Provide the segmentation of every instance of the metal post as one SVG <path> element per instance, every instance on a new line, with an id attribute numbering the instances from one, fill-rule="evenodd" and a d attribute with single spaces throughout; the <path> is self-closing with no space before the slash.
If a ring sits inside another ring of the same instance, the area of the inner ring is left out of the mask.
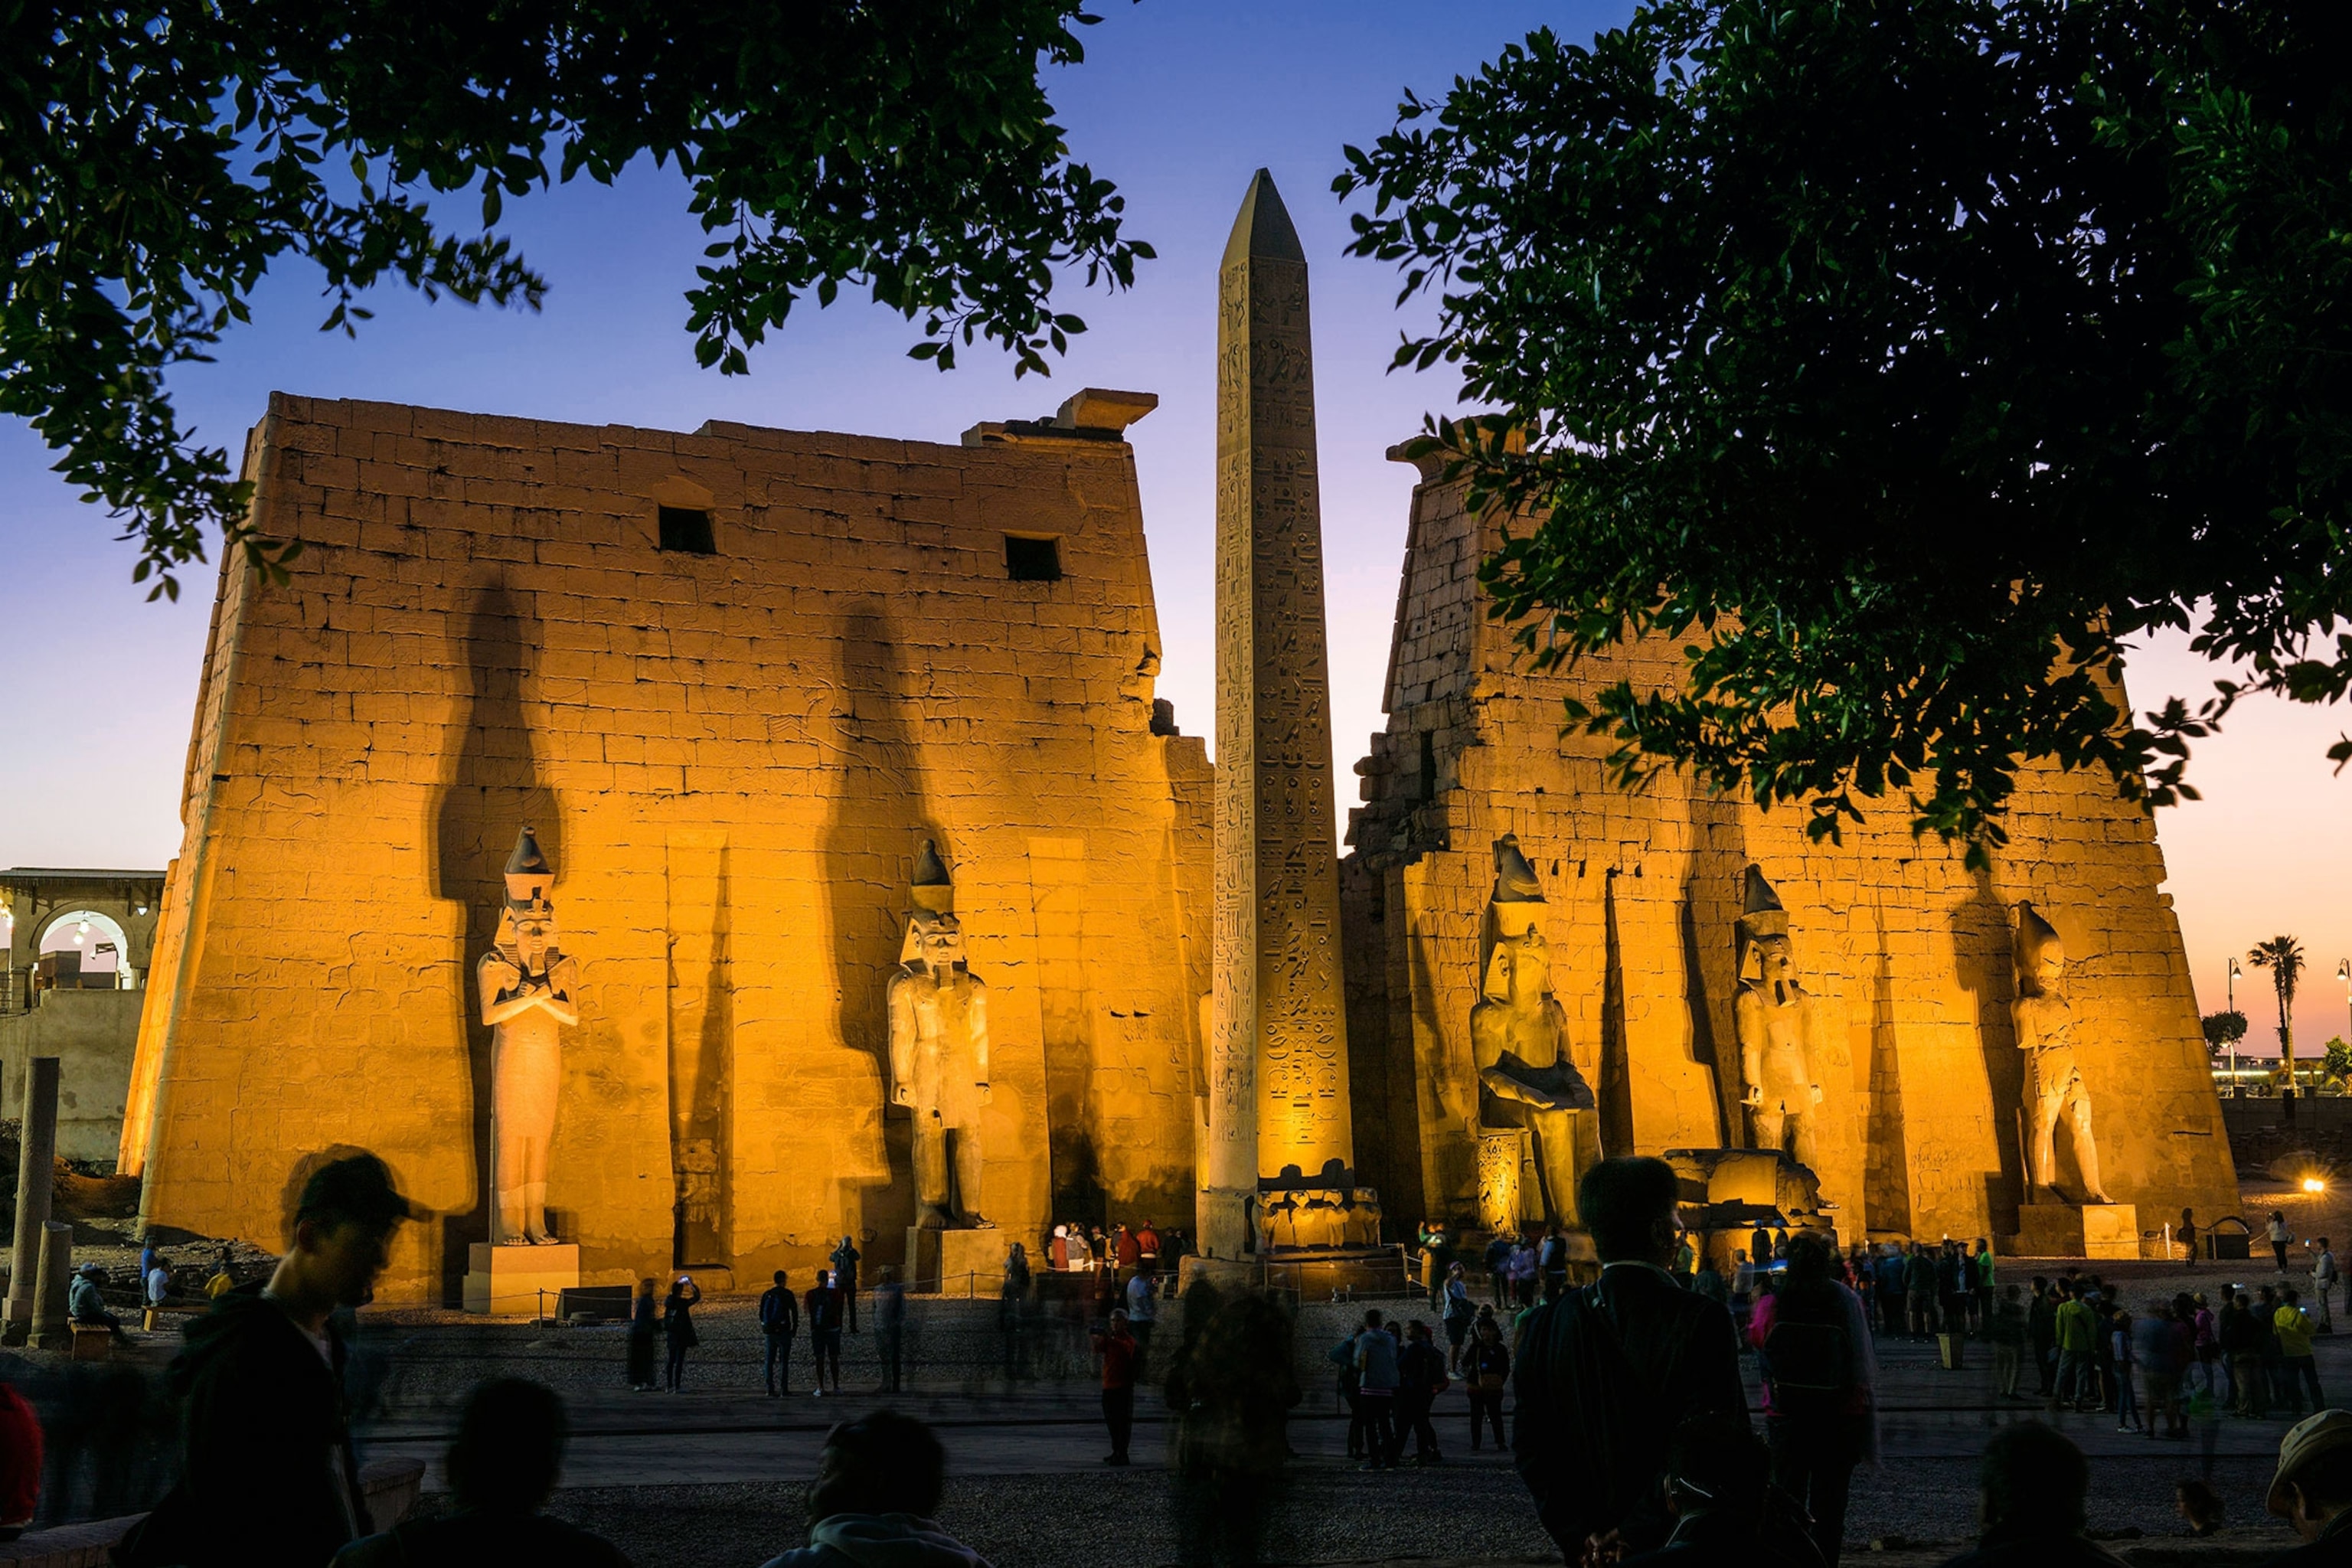
<path id="1" fill-rule="evenodd" d="M 2228 962 L 2227 996 L 2226 1006 L 2229 1012 L 2234 1015 L 2234 982 L 2241 973 L 2238 960 L 2233 956 Z M 2231 1098 L 2237 1097 L 2240 1089 L 2237 1061 L 2236 1038 L 2230 1040 L 2229 1049 Z"/>

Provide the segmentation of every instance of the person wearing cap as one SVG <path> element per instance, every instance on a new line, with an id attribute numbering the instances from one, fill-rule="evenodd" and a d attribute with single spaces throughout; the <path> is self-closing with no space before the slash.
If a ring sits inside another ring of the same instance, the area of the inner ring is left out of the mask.
<path id="1" fill-rule="evenodd" d="M 2352 1562 L 2352 1411 L 2327 1408 L 2301 1421 L 2281 1439 L 2279 1466 L 2265 1500 L 2267 1511 L 2288 1521 L 2304 1544 L 2269 1560 L 2266 1568 L 2318 1568 Z"/>
<path id="2" fill-rule="evenodd" d="M 398 1224 L 412 1214 L 381 1158 L 362 1152 L 321 1164 L 304 1184 L 297 1206 L 292 1244 L 263 1288 L 229 1290 L 184 1329 L 184 1346 L 167 1373 L 167 1385 L 181 1412 L 179 1477 L 168 1494 L 117 1550 L 121 1568 L 322 1568 L 346 1543 L 373 1531 L 351 1447 L 344 1390 L 345 1344 L 331 1321 L 338 1310 L 369 1303 Z"/>
<path id="3" fill-rule="evenodd" d="M 68 1287 L 68 1316 L 71 1322 L 81 1326 L 105 1328 L 114 1339 L 125 1338 L 121 1320 L 105 1309 L 100 1292 L 103 1271 L 96 1264 L 84 1264 L 74 1273 Z"/>

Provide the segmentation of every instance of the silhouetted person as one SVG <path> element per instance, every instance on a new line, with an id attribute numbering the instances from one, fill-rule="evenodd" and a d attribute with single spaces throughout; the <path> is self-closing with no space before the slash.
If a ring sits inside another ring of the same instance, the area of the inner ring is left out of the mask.
<path id="1" fill-rule="evenodd" d="M 388 1258 L 390 1237 L 409 1210 L 380 1158 L 362 1153 L 327 1163 L 310 1175 L 299 1199 L 293 1245 L 261 1291 L 244 1288 L 226 1294 L 184 1330 L 185 1345 L 167 1375 L 181 1409 L 181 1479 L 119 1551 L 122 1567 L 321 1568 L 348 1542 L 373 1531 L 350 1446 L 342 1379 L 347 1352 L 331 1319 L 338 1308 L 365 1305 Z"/>
<path id="2" fill-rule="evenodd" d="M 767 1395 L 777 1398 L 789 1394 L 789 1371 L 793 1342 L 799 1330 L 800 1310 L 797 1297 L 788 1285 L 787 1272 L 780 1269 L 773 1272 L 772 1288 L 761 1296 L 757 1310 L 765 1342 L 764 1380 Z"/>
<path id="3" fill-rule="evenodd" d="M 1819 1553 L 1834 1568 L 1842 1547 L 1852 1472 L 1865 1458 L 1875 1458 L 1874 1392 L 1876 1373 L 1864 1308 L 1853 1292 L 1833 1277 L 1834 1254 L 1821 1237 L 1801 1233 L 1789 1244 L 1786 1279 L 1757 1306 L 1748 1335 L 1759 1352 L 1759 1369 L 1764 1382 L 1772 1482 L 1810 1511 Z"/>
<path id="4" fill-rule="evenodd" d="M 2281 1441 L 2279 1467 L 2265 1500 L 2268 1511 L 2287 1521 L 2305 1544 L 2269 1560 L 2268 1568 L 2336 1568 L 2352 1559 L 2352 1412 L 2329 1408 L 2301 1421 Z"/>
<path id="5" fill-rule="evenodd" d="M 841 1391 L 840 1368 L 842 1295 L 832 1284 L 829 1270 L 817 1269 L 815 1283 L 803 1298 L 812 1346 L 812 1360 L 816 1385 L 814 1396 L 824 1397 L 829 1368 L 833 1391 L 837 1396 Z"/>
<path id="6" fill-rule="evenodd" d="M 1113 1310 L 1102 1329 L 1092 1333 L 1093 1345 L 1101 1363 L 1101 1405 L 1112 1447 L 1104 1463 L 1121 1467 L 1129 1465 L 1138 1365 L 1141 1352 L 1125 1310 Z"/>
<path id="7" fill-rule="evenodd" d="M 831 1253 L 829 1260 L 834 1266 L 832 1284 L 840 1296 L 843 1319 L 848 1332 L 859 1332 L 856 1296 L 858 1286 L 858 1266 L 862 1254 L 856 1246 L 852 1236 L 845 1235 L 839 1247 Z M 836 1329 L 845 1325 L 837 1322 Z"/>
<path id="8" fill-rule="evenodd" d="M 562 1398 L 542 1384 L 522 1379 L 497 1378 L 481 1383 L 469 1396 L 445 1464 L 455 1510 L 444 1517 L 412 1520 L 349 1545 L 333 1561 L 333 1568 L 628 1568 L 628 1558 L 604 1539 L 540 1513 L 558 1481 L 568 1427 Z"/>
<path id="9" fill-rule="evenodd" d="M 1598 1282 L 1565 1291 L 1534 1310 L 1522 1331 L 1514 1381 L 1517 1397 L 1514 1447 L 1518 1470 L 1537 1502 L 1539 1519 L 1570 1563 L 1581 1561 L 1590 1542 L 1620 1544 L 1629 1552 L 1655 1549 L 1669 1533 L 1661 1487 L 1670 1440 L 1685 1420 L 1706 1414 L 1745 1415 L 1747 1407 L 1733 1326 L 1727 1308 L 1682 1288 L 1668 1271 L 1681 1238 L 1677 1179 L 1669 1164 L 1650 1157 L 1600 1161 L 1579 1180 L 1578 1205 L 1603 1266 Z"/>
<path id="10" fill-rule="evenodd" d="M 885 1265 L 878 1274 L 875 1293 L 874 1314 L 877 1325 L 877 1351 L 882 1376 L 881 1392 L 895 1393 L 902 1392 L 902 1365 L 906 1315 L 905 1288 L 898 1280 L 895 1267 Z"/>
<path id="11" fill-rule="evenodd" d="M 1287 1450 L 1285 1428 L 1288 1410 L 1301 1398 L 1290 1354 L 1290 1325 L 1280 1310 L 1265 1297 L 1241 1293 L 1223 1301 L 1186 1346 L 1167 1376 L 1163 1393 L 1170 1410 L 1178 1414 L 1173 1497 L 1178 1515 L 1180 1562 L 1188 1567 L 1255 1564 L 1266 1515 L 1276 1496 Z"/>
<path id="12" fill-rule="evenodd" d="M 770 1560 L 767 1568 L 985 1568 L 985 1561 L 940 1530 L 933 1521 L 944 1489 L 945 1455 L 935 1435 L 922 1422 L 887 1409 L 838 1426 L 828 1435 L 809 1500 L 809 1544 Z"/>
<path id="13" fill-rule="evenodd" d="M 2121 1560 L 2084 1537 L 2089 1466 L 2079 1448 L 2063 1436 L 2040 1422 L 2027 1421 L 2006 1427 L 1988 1441 L 1980 1464 L 1979 1540 L 1977 1548 L 1949 1560 L 1944 1568 L 2119 1568 Z"/>
<path id="14" fill-rule="evenodd" d="M 662 1322 L 667 1349 L 665 1388 L 671 1393 L 681 1392 L 684 1368 L 688 1352 L 698 1344 L 698 1333 L 692 1321 L 692 1308 L 701 1300 L 698 1286 L 688 1277 L 680 1275 L 666 1299 Z"/>
<path id="15" fill-rule="evenodd" d="M 655 1387 L 656 1343 L 659 1327 L 659 1310 L 654 1279 L 644 1278 L 633 1300 L 627 1337 L 626 1363 L 628 1384 L 634 1392 L 651 1392 Z"/>

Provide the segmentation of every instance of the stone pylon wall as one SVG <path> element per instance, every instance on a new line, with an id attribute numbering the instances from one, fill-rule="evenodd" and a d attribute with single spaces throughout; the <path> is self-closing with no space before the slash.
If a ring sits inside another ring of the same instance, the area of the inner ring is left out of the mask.
<path id="1" fill-rule="evenodd" d="M 1478 995 L 1480 924 L 1498 835 L 1514 832 L 1545 884 L 1553 984 L 1571 1021 L 1576 1064 L 1597 1092 L 1608 1153 L 1747 1142 L 1734 1025 L 1734 930 L 1747 863 L 1760 863 L 1790 911 L 1799 976 L 1816 1002 L 1815 1078 L 1825 1089 L 1819 1172 L 1843 1231 L 1972 1237 L 2013 1232 L 2021 1197 L 2024 1065 L 2011 1029 L 2011 909 L 2029 898 L 2061 931 L 2107 1190 L 2152 1228 L 2194 1205 L 2200 1224 L 2236 1208 L 2235 1181 L 2152 821 L 2098 776 L 2034 770 L 2015 796 L 2009 848 L 1978 874 L 1936 839 L 1914 840 L 1898 802 L 1829 846 L 1807 840 L 1801 815 L 1709 796 L 1675 776 L 1627 795 L 1604 777 L 1605 741 L 1561 734 L 1561 696 L 1626 676 L 1639 688 L 1679 679 L 1678 648 L 1650 644 L 1591 661 L 1572 675 L 1535 676 L 1515 659 L 1508 629 L 1487 619 L 1475 566 L 1500 543 L 1499 521 L 1472 519 L 1461 487 L 1426 481 L 1416 490 L 1387 689 L 1388 731 L 1372 738 L 1344 868 L 1360 1160 L 1396 1218 L 1475 1219 L 1477 1097 L 1467 1021 Z M 2060 1184 L 2076 1175 L 2061 1130 Z"/>
<path id="2" fill-rule="evenodd" d="M 152 1224 L 276 1243 L 299 1162 L 343 1147 L 377 1151 L 433 1219 L 404 1229 L 387 1296 L 446 1296 L 480 1236 L 488 1054 L 471 970 L 491 939 L 504 855 L 527 821 L 552 860 L 562 946 L 583 963 L 583 1026 L 568 1034 L 549 1207 L 592 1281 L 616 1282 L 670 1266 L 678 1175 L 716 1187 L 717 1217 L 688 1241 L 688 1263 L 732 1267 L 740 1283 L 814 1265 L 849 1231 L 875 1264 L 896 1260 L 913 1206 L 904 1113 L 885 1114 L 887 978 L 898 961 L 914 857 L 930 837 L 951 865 L 973 971 L 990 985 L 993 1055 L 984 1212 L 1024 1239 L 1076 1194 L 1171 1224 L 1192 1209 L 1192 1075 L 1206 922 L 1208 763 L 1199 740 L 1153 732 L 1158 635 L 1129 447 L 1109 431 L 955 447 L 712 425 L 691 436 L 278 396 L 247 448 L 260 531 L 305 542 L 285 585 L 226 563 L 189 754 L 183 852 L 172 869 L 123 1145 Z M 657 507 L 708 510 L 715 554 L 657 551 Z M 1006 534 L 1057 541 L 1060 581 L 1008 581 Z"/>

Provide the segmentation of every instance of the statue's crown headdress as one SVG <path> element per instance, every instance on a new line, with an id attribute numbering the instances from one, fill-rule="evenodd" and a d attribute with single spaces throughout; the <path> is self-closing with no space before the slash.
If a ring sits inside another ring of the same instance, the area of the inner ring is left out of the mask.
<path id="1" fill-rule="evenodd" d="M 906 963 L 919 957 L 919 938 L 927 931 L 941 925 L 961 929 L 954 913 L 954 890 L 950 873 L 940 854 L 935 840 L 926 839 L 919 854 L 910 884 L 910 897 L 913 907 L 902 944 L 900 962 Z"/>
<path id="2" fill-rule="evenodd" d="M 1506 834 L 1493 842 L 1496 875 L 1491 900 L 1496 903 L 1541 903 L 1546 901 L 1538 874 L 1520 848 L 1515 834 Z"/>
<path id="3" fill-rule="evenodd" d="M 2022 900 L 2018 904 L 2017 959 L 2021 973 L 2032 975 L 2047 957 L 2063 962 L 2064 942 L 2054 926 L 2033 907 L 2030 900 Z"/>
<path id="4" fill-rule="evenodd" d="M 1742 912 L 1738 922 L 1742 936 L 1751 942 L 1766 936 L 1785 936 L 1789 930 L 1789 916 L 1776 891 L 1759 866 L 1752 863 L 1746 868 Z"/>
<path id="5" fill-rule="evenodd" d="M 551 912 L 551 886 L 555 874 L 538 842 L 531 826 L 520 827 L 514 847 L 505 866 L 504 876 L 508 910 L 511 912 Z"/>

